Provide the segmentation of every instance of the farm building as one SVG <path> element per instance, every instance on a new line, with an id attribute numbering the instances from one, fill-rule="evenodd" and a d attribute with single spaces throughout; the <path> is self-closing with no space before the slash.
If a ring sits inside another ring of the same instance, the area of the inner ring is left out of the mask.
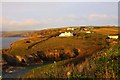
<path id="1" fill-rule="evenodd" d="M 111 39 L 118 39 L 120 37 L 117 35 L 109 35 L 108 37 Z"/>
<path id="2" fill-rule="evenodd" d="M 86 33 L 91 33 L 91 31 L 87 31 Z"/>
<path id="3" fill-rule="evenodd" d="M 66 33 L 62 33 L 58 36 L 62 37 L 66 37 L 73 36 L 73 33 L 69 32 L 64 32 Z"/>
<path id="4" fill-rule="evenodd" d="M 69 28 L 66 29 L 68 30 L 75 30 L 76 28 L 69 27 Z"/>

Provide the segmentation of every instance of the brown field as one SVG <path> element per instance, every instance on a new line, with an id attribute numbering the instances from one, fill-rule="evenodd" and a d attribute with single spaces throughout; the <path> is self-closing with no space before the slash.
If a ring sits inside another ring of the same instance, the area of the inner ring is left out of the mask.
<path id="1" fill-rule="evenodd" d="M 101 28 L 93 29 L 93 31 L 99 33 L 108 35 L 111 34 L 118 34 L 120 29 L 120 28 L 116 27 L 115 28 L 111 27 L 104 27 L 106 28 L 102 27 Z"/>

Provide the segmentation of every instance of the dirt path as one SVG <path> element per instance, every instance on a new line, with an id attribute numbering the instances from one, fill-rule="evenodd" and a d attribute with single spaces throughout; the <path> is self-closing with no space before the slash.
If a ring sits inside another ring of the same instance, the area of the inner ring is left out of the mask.
<path id="1" fill-rule="evenodd" d="M 47 38 L 42 40 L 41 40 L 32 44 L 33 45 L 28 46 L 28 49 L 26 50 L 30 49 L 37 44 L 38 44 L 47 40 L 51 38 Z"/>

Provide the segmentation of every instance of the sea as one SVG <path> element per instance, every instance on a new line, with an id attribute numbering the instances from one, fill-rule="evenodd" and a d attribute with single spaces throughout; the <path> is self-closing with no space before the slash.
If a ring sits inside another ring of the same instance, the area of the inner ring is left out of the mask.
<path id="1" fill-rule="evenodd" d="M 0 49 L 9 48 L 12 43 L 23 38 L 26 38 L 24 37 L 0 37 Z"/>
<path id="2" fill-rule="evenodd" d="M 0 57 L 0 80 L 1 80 L 2 74 L 2 65 L 1 60 L 2 62 L 2 57 L 1 52 L 2 54 L 2 49 L 7 48 L 9 48 L 11 44 L 18 40 L 23 39 L 21 38 L 26 38 L 24 37 L 0 37 L 0 52 L 1 50 Z M 15 74 L 16 74 L 16 73 L 15 72 Z M 14 77 L 15 77 L 15 76 L 14 75 Z"/>

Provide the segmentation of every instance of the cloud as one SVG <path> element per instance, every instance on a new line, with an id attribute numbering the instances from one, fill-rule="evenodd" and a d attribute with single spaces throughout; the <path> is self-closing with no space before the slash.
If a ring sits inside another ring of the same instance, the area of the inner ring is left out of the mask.
<path id="1" fill-rule="evenodd" d="M 117 18 L 116 16 L 104 14 L 90 14 L 90 15 L 86 17 L 90 20 L 106 20 L 110 19 Z"/>
<path id="2" fill-rule="evenodd" d="M 3 17 L 1 21 L 0 19 L 0 24 L 2 24 L 3 28 L 2 26 L 3 30 L 22 30 L 27 29 L 25 30 L 30 29 L 37 29 L 53 27 L 69 26 L 82 25 L 115 25 L 117 24 L 117 20 L 118 20 L 117 16 L 104 14 L 90 14 L 85 16 L 71 15 L 61 17 L 51 18 L 36 19 L 28 18 L 30 19 L 16 20 Z"/>
<path id="3" fill-rule="evenodd" d="M 19 20 L 15 20 L 6 18 L 2 18 L 3 26 L 16 26 L 17 27 L 22 26 L 20 27 L 25 26 L 33 26 L 39 23 L 38 22 L 38 21 L 34 19 L 29 19 Z"/>
<path id="4" fill-rule="evenodd" d="M 22 30 L 27 29 L 25 30 L 30 29 L 36 29 L 38 27 L 39 30 L 41 27 L 48 27 L 54 25 L 52 24 L 56 24 L 57 27 L 57 23 L 61 21 L 61 20 L 59 17 L 58 19 L 54 18 L 55 19 L 51 18 L 37 19 L 33 19 L 29 18 L 31 19 L 16 20 L 3 17 L 0 21 L 1 26 L 2 24 L 2 29 L 5 30 Z"/>

